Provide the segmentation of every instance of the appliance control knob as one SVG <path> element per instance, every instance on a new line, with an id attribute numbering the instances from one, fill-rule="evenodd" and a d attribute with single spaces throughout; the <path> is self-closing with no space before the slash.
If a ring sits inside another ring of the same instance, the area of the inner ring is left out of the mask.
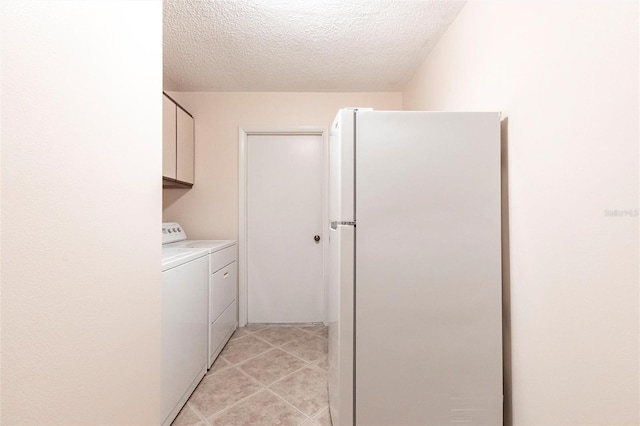
<path id="1" fill-rule="evenodd" d="M 314 241 L 317 242 L 321 241 L 320 240 L 320 236 L 319 235 L 315 235 L 314 237 Z"/>

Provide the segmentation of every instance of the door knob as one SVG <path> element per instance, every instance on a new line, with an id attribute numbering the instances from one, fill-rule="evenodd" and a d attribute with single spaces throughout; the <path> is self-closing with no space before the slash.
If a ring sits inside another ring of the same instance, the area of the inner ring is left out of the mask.
<path id="1" fill-rule="evenodd" d="M 314 237 L 314 241 L 317 242 L 321 241 L 320 240 L 320 236 L 319 235 L 315 235 Z"/>

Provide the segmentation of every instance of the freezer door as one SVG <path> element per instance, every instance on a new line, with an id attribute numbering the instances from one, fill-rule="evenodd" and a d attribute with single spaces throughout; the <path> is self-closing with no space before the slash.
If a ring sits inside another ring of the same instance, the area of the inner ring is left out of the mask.
<path id="1" fill-rule="evenodd" d="M 353 350 L 354 346 L 353 325 L 354 311 L 354 259 L 355 227 L 342 225 L 331 229 L 329 233 L 330 253 L 329 306 L 329 381 L 328 386 L 331 418 L 334 426 L 349 426 L 353 425 L 354 357 Z"/>
<path id="2" fill-rule="evenodd" d="M 339 111 L 332 125 L 330 135 L 330 160 L 329 215 L 331 221 L 353 221 L 355 216 L 354 200 L 355 196 L 354 145 L 354 130 L 355 110 L 344 109 Z"/>

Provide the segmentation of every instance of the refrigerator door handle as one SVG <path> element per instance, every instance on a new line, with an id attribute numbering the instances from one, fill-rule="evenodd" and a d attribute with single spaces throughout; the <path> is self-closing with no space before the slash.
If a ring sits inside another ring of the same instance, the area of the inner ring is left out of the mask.
<path id="1" fill-rule="evenodd" d="M 355 226 L 357 222 L 353 221 L 331 221 L 330 224 L 331 229 L 336 230 L 338 226 Z"/>

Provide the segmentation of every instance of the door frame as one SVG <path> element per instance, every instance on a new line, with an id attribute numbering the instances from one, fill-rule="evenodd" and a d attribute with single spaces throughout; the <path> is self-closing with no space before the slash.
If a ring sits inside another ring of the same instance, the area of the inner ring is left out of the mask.
<path id="1" fill-rule="evenodd" d="M 322 171 L 321 200 L 322 208 L 321 217 L 323 277 L 322 282 L 322 309 L 324 313 L 324 323 L 327 324 L 328 296 L 328 236 L 329 211 L 328 206 L 329 157 L 328 128 L 317 126 L 291 127 L 257 127 L 239 126 L 238 162 L 238 270 L 239 274 L 238 303 L 239 310 L 238 315 L 239 326 L 244 327 L 248 321 L 248 297 L 247 226 L 247 174 L 248 170 L 247 161 L 247 149 L 248 137 L 252 135 L 281 135 L 286 136 L 303 135 L 322 136 Z"/>

